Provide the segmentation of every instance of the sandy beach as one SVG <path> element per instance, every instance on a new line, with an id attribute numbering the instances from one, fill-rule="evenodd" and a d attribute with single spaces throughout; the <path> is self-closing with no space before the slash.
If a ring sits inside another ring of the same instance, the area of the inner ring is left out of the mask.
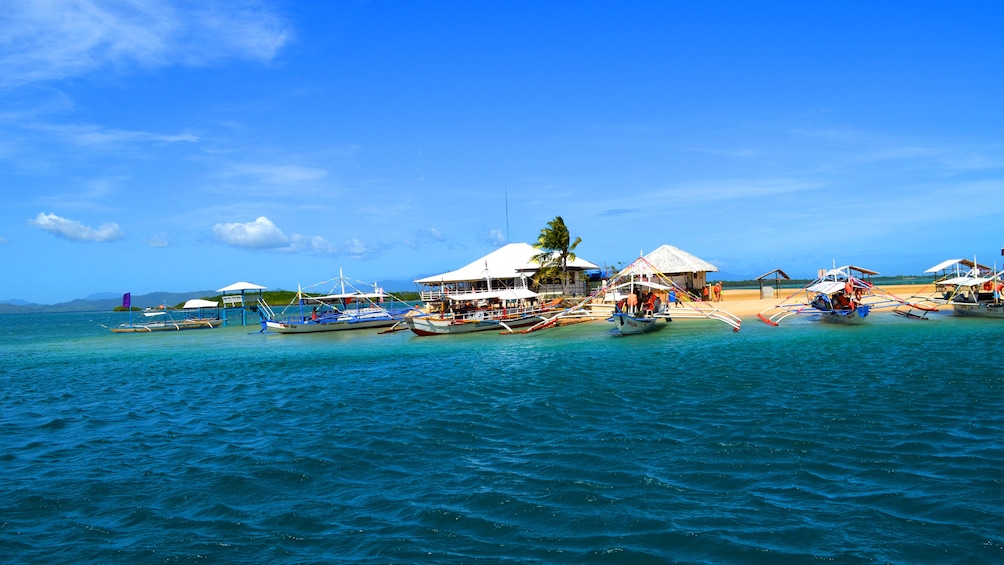
<path id="1" fill-rule="evenodd" d="M 787 297 L 793 294 L 801 293 L 801 289 L 781 288 L 778 297 L 772 298 L 760 299 L 760 289 L 724 289 L 723 294 L 723 301 L 714 304 L 719 308 L 740 317 L 745 321 L 755 318 L 756 314 L 782 302 Z M 916 284 L 914 285 L 904 285 L 882 286 L 883 290 L 897 297 L 905 299 L 917 295 L 928 295 L 935 290 L 932 284 Z"/>

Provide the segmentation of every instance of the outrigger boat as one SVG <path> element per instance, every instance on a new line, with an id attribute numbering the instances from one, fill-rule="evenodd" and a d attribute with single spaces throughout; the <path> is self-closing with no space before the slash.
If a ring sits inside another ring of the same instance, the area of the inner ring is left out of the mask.
<path id="1" fill-rule="evenodd" d="M 529 296 L 509 290 L 474 293 L 446 296 L 440 304 L 439 312 L 420 317 L 407 317 L 404 322 L 413 333 L 420 336 L 448 335 L 487 331 L 500 330 L 511 333 L 516 329 L 532 326 L 561 311 L 560 304 L 562 299 L 556 299 L 542 304 L 534 300 L 536 294 Z"/>
<path id="2" fill-rule="evenodd" d="M 295 334 L 364 329 L 401 327 L 406 316 L 417 314 L 413 307 L 373 284 L 373 290 L 365 292 L 357 289 L 340 273 L 335 286 L 325 295 L 312 295 L 299 288 L 292 302 L 277 315 L 264 301 L 259 304 L 263 316 L 261 332 L 272 332 L 284 334 Z M 329 284 L 331 280 L 318 283 L 306 288 Z"/>
<path id="3" fill-rule="evenodd" d="M 614 324 L 611 334 L 621 336 L 642 334 L 660 329 L 675 319 L 711 319 L 725 323 L 737 333 L 741 328 L 741 319 L 731 313 L 701 301 L 658 270 L 645 257 L 640 257 L 600 289 L 578 304 L 548 317 L 539 323 L 522 332 L 526 333 L 557 325 L 561 319 L 592 317 L 598 312 L 612 309 L 612 313 L 606 320 Z M 636 296 L 635 300 L 629 300 L 631 295 Z"/>
<path id="4" fill-rule="evenodd" d="M 546 302 L 541 293 L 557 291 L 548 285 L 531 283 L 534 275 L 542 267 L 534 258 L 541 252 L 526 243 L 510 243 L 457 270 L 415 280 L 421 289 L 421 295 L 428 317 L 408 317 L 404 323 L 418 336 L 449 335 L 496 330 L 512 334 L 517 329 L 533 326 L 563 311 L 561 307 L 562 299 L 558 298 Z M 599 270 L 599 266 L 578 257 L 567 264 L 574 281 L 569 287 L 561 290 L 585 294 L 587 287 L 586 278 L 580 276 L 584 270 Z"/>
<path id="5" fill-rule="evenodd" d="M 943 262 L 925 271 L 936 275 L 934 283 L 936 293 L 932 301 L 951 306 L 955 315 L 960 316 L 995 318 L 1004 318 L 1004 270 L 1000 271 L 965 259 L 952 259 Z"/>
<path id="6" fill-rule="evenodd" d="M 123 297 L 123 305 L 130 313 L 130 321 L 113 327 L 103 326 L 115 333 L 148 333 L 164 331 L 176 331 L 196 329 L 207 329 L 219 327 L 224 322 L 218 315 L 218 304 L 200 299 L 188 301 L 181 311 L 183 318 L 175 319 L 171 312 L 179 312 L 164 305 L 158 308 L 150 308 L 144 311 L 143 317 L 151 320 L 143 322 L 134 322 L 132 318 L 131 295 L 127 292 Z"/>
<path id="7" fill-rule="evenodd" d="M 901 299 L 873 284 L 869 278 L 880 273 L 865 268 L 847 265 L 823 272 L 807 286 L 786 298 L 779 304 L 761 312 L 757 315 L 760 320 L 774 327 L 789 316 L 806 315 L 827 323 L 842 324 L 861 324 L 874 309 L 910 306 L 909 311 L 896 311 L 900 314 L 922 319 L 935 308 Z"/>

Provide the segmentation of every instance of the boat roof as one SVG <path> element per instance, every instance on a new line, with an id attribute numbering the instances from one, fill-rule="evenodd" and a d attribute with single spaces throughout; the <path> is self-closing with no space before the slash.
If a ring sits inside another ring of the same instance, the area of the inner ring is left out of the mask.
<path id="1" fill-rule="evenodd" d="M 183 309 L 211 308 L 216 308 L 219 306 L 218 302 L 211 301 L 202 299 L 192 299 L 185 302 Z"/>
<path id="2" fill-rule="evenodd" d="M 539 255 L 541 251 L 526 243 L 510 243 L 456 270 L 428 277 L 417 279 L 413 282 L 420 284 L 432 284 L 477 281 L 489 279 L 511 279 L 518 278 L 522 275 L 531 274 L 540 269 L 540 264 L 532 260 L 534 256 Z M 601 269 L 597 265 L 578 257 L 568 263 L 569 268 L 582 270 Z"/>
<path id="3" fill-rule="evenodd" d="M 955 277 L 941 281 L 937 284 L 957 286 L 979 286 L 994 280 L 993 276 L 984 277 L 967 275 L 963 276 Z"/>
<path id="4" fill-rule="evenodd" d="M 826 276 L 832 276 L 836 274 L 842 274 L 846 275 L 853 271 L 866 275 L 877 275 L 880 273 L 866 268 L 851 265 L 847 265 L 839 267 L 827 271 Z"/>
<path id="5" fill-rule="evenodd" d="M 533 298 L 538 296 L 538 294 L 528 289 L 505 289 L 489 291 L 463 293 L 461 294 L 453 294 L 447 295 L 447 298 L 456 301 L 469 301 L 487 299 L 516 300 L 521 299 Z"/>
<path id="6" fill-rule="evenodd" d="M 976 268 L 987 271 L 992 271 L 990 267 L 976 263 L 976 262 L 966 259 L 949 259 L 938 264 L 924 271 L 926 273 L 937 273 L 948 269 L 956 265 L 961 265 L 971 269 Z"/>
<path id="7" fill-rule="evenodd" d="M 617 290 L 634 286 L 638 286 L 667 291 L 676 289 L 675 287 L 649 281 L 635 280 L 617 284 L 604 290 L 608 291 Z"/>
<path id="8" fill-rule="evenodd" d="M 841 291 L 845 288 L 846 281 L 825 280 L 812 284 L 806 288 L 807 291 L 821 293 L 829 295 Z"/>

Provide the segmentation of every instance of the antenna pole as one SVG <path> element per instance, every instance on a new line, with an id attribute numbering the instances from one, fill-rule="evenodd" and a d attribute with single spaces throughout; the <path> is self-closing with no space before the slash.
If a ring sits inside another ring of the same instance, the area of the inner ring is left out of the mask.
<path id="1" fill-rule="evenodd" d="M 510 243 L 509 222 L 508 200 L 507 191 L 507 185 L 505 185 L 505 204 L 506 226 L 506 244 Z M 1002 255 L 1004 255 L 1004 249 L 1002 249 Z"/>

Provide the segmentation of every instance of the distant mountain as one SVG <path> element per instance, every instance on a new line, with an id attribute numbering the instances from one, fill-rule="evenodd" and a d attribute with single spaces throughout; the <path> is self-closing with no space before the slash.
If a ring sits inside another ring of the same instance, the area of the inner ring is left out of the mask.
<path id="1" fill-rule="evenodd" d="M 121 298 L 122 295 L 120 294 L 108 292 L 98 293 L 87 296 L 84 300 L 104 300 L 108 299 Z"/>
<path id="2" fill-rule="evenodd" d="M 79 299 L 56 304 L 37 304 L 19 300 L 15 302 L 0 303 L 0 314 L 9 313 L 106 311 L 121 305 L 122 295 L 117 293 L 99 293 L 85 299 Z M 155 292 L 143 295 L 131 295 L 131 306 L 140 308 L 155 307 L 164 304 L 171 306 L 181 303 L 191 298 L 210 297 L 220 295 L 216 290 L 204 290 L 181 293 L 171 292 Z M 108 296 L 108 298 L 90 298 L 95 296 Z"/>
<path id="3" fill-rule="evenodd" d="M 0 305 L 5 304 L 22 306 L 27 305 L 32 303 L 25 300 L 19 299 L 7 299 L 5 300 L 0 300 Z"/>

